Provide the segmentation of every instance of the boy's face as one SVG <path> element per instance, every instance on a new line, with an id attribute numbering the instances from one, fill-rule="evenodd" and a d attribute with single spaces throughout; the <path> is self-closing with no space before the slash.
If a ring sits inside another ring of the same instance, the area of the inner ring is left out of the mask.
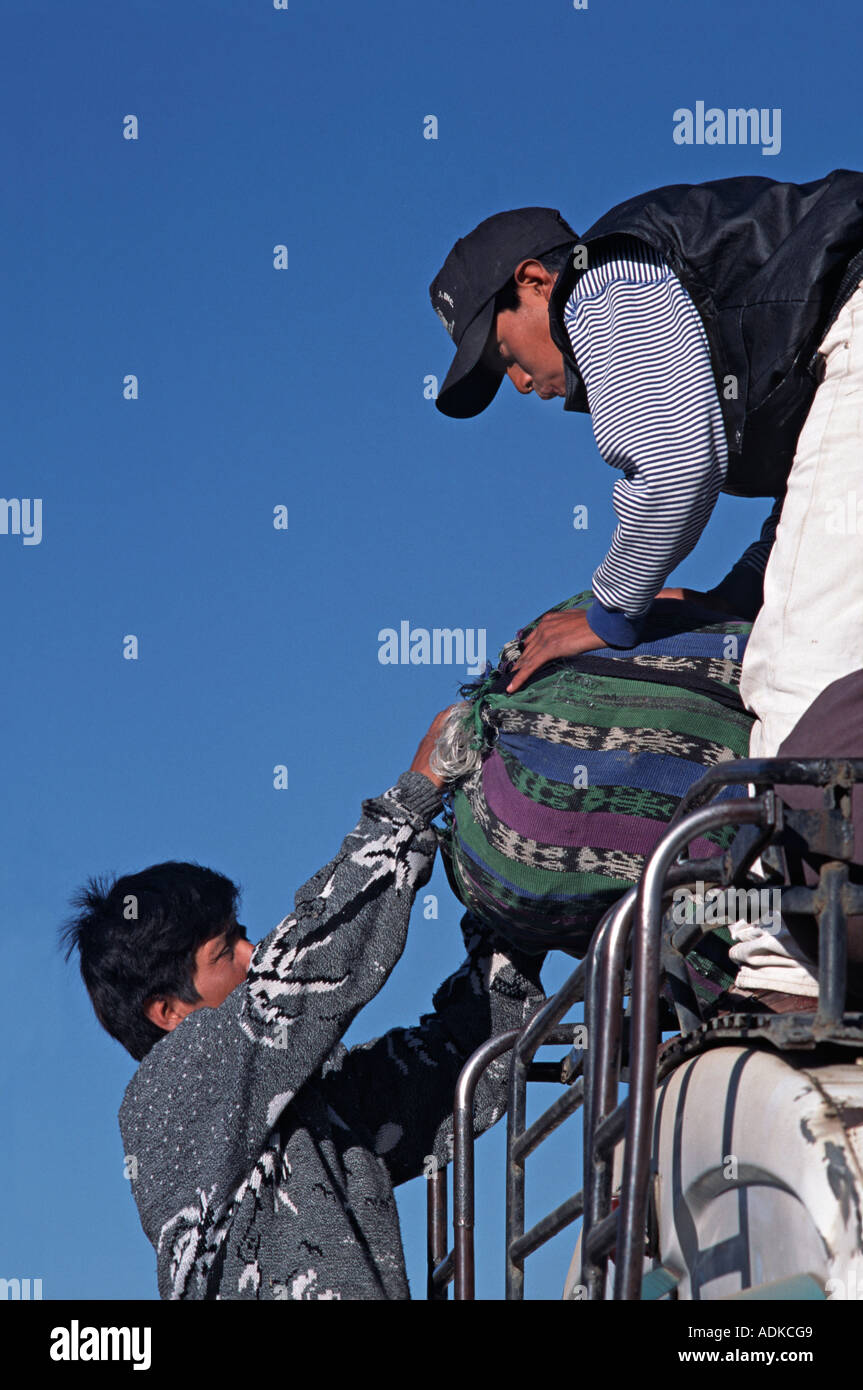
<path id="1" fill-rule="evenodd" d="M 557 277 L 549 272 L 537 261 L 525 261 L 516 268 L 515 276 L 519 294 L 518 310 L 500 310 L 496 316 L 482 360 L 493 370 L 505 372 L 520 393 L 527 394 L 532 391 L 542 399 L 565 398 L 566 390 L 563 357 L 551 337 L 548 314 L 549 297 Z"/>
<path id="2" fill-rule="evenodd" d="M 205 1007 L 218 1007 L 245 978 L 248 971 L 254 947 L 245 937 L 245 928 L 236 924 L 199 946 L 195 954 L 194 986 L 201 997 L 197 1003 L 188 1003 L 175 997 L 151 1000 L 143 1007 L 147 1017 L 164 1031 L 171 1031 L 192 1012 Z"/>
<path id="3" fill-rule="evenodd" d="M 201 998 L 200 1003 L 184 1006 L 189 1011 L 204 1007 L 218 1007 L 247 975 L 254 947 L 245 937 L 245 928 L 237 926 L 200 945 L 195 956 L 196 966 L 194 976 L 195 987 Z"/>

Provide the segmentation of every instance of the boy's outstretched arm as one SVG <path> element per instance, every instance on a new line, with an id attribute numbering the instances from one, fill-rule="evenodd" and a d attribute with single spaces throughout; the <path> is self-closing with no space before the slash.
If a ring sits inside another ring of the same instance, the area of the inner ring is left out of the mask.
<path id="1" fill-rule="evenodd" d="M 165 1215 L 188 1207 L 193 1216 L 204 1192 L 208 1210 L 218 1210 L 254 1167 L 281 1113 L 304 1084 L 320 1075 L 321 1067 L 361 1008 L 379 991 L 403 952 L 414 895 L 431 874 L 437 843 L 430 821 L 440 808 L 440 785 L 417 769 L 424 765 L 418 754 L 414 767 L 379 797 L 365 801 L 359 822 L 344 841 L 337 856 L 295 893 L 295 910 L 256 946 L 246 978 L 219 1007 L 197 1009 L 150 1050 L 130 1083 L 119 1115 L 126 1152 L 138 1156 L 135 1195 L 148 1236 L 156 1243 Z"/>
<path id="2" fill-rule="evenodd" d="M 460 968 L 441 985 L 433 997 L 434 1012 L 421 1018 L 418 1026 L 393 1029 L 380 1038 L 354 1047 L 337 1058 L 323 1080 L 331 1109 L 354 1128 L 362 1126 L 369 1132 L 369 1144 L 387 1166 L 394 1186 L 446 1163 L 451 1156 L 452 1115 L 455 1087 L 461 1069 L 475 1049 L 492 1036 L 522 1026 L 545 1000 L 539 976 L 545 954 L 530 955 L 516 950 L 467 912 L 460 923 L 468 955 Z M 476 1090 L 474 1133 L 479 1136 L 504 1114 L 509 1060 L 507 1054 L 491 1063 Z"/>
<path id="3" fill-rule="evenodd" d="M 429 769 L 429 758 L 448 710 L 438 714 L 421 742 L 410 770 L 380 797 L 364 801 L 362 819 L 344 841 L 338 855 L 295 893 L 295 913 L 283 921 L 255 950 L 244 986 L 240 1022 L 246 1035 L 264 1047 L 276 1047 L 285 1053 L 282 1077 L 295 1089 L 316 1073 L 361 1008 L 377 994 L 402 953 L 415 894 L 430 878 L 437 842 L 430 821 L 441 808 L 441 781 Z"/>

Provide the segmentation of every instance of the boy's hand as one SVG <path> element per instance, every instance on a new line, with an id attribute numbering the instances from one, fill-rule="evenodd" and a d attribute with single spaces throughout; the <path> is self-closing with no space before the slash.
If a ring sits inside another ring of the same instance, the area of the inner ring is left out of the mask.
<path id="1" fill-rule="evenodd" d="M 443 723 L 450 711 L 454 706 L 450 706 L 437 714 L 421 742 L 409 770 L 420 772 L 441 789 L 445 782 L 430 769 L 429 760 L 441 731 Z"/>
<path id="2" fill-rule="evenodd" d="M 602 648 L 608 645 L 592 631 L 588 623 L 585 611 L 581 609 L 567 611 L 545 615 L 525 640 L 523 652 L 514 665 L 507 693 L 517 691 L 535 671 L 545 664 L 560 657 L 578 655 L 584 652 Z"/>

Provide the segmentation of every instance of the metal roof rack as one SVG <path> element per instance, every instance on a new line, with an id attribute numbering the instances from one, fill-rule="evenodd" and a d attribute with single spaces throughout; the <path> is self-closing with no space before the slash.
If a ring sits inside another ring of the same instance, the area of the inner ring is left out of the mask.
<path id="1" fill-rule="evenodd" d="M 492 1060 L 511 1051 L 507 1127 L 506 1240 L 506 1298 L 524 1298 L 524 1260 L 583 1214 L 580 1296 L 592 1301 L 608 1296 L 608 1261 L 615 1258 L 614 1299 L 631 1300 L 643 1297 L 645 1251 L 650 1242 L 650 1170 L 661 1016 L 660 976 L 671 982 L 681 1037 L 665 1048 L 659 1070 L 664 1074 L 686 1056 L 722 1042 L 743 1039 L 781 1048 L 810 1048 L 822 1043 L 863 1048 L 863 1014 L 847 1013 L 847 917 L 863 913 L 863 885 L 849 882 L 848 862 L 853 852 L 852 787 L 863 780 L 863 759 L 745 759 L 717 766 L 691 788 L 646 864 L 640 880 L 601 918 L 585 959 L 525 1027 L 489 1040 L 470 1058 L 459 1079 L 454 1108 L 454 1246 L 446 1250 L 446 1169 L 434 1173 L 429 1180 L 428 1298 L 443 1299 L 453 1281 L 456 1300 L 475 1298 L 473 1101 L 479 1077 Z M 703 1023 L 697 1012 L 682 960 L 708 926 L 663 921 L 667 892 L 694 880 L 728 886 L 742 882 L 757 857 L 785 869 L 776 852 L 786 830 L 824 859 L 817 888 L 783 887 L 783 909 L 812 916 L 818 924 L 819 1002 L 815 1015 L 737 1015 Z M 583 1109 L 584 1186 L 525 1232 L 525 1163 L 542 1142 L 578 1109 Z M 773 792 L 777 784 L 823 786 L 824 806 L 819 812 L 790 810 Z M 531 1080 L 554 1081 L 567 1089 L 530 1125 L 526 1125 L 526 1087 Z M 708 859 L 689 860 L 684 853 L 694 839 L 729 826 L 740 828 L 729 848 Z M 574 1028 L 579 1042 L 558 1062 L 535 1062 L 540 1046 L 572 1044 Z M 618 1206 L 612 1202 L 612 1166 L 615 1147 L 623 1140 L 623 1173 Z M 571 1005 L 584 999 L 585 1023 L 560 1022 Z M 722 796 L 731 786 L 755 787 L 749 797 Z M 629 1096 L 619 1101 L 620 1085 L 629 1082 Z M 652 1297 L 666 1291 L 660 1278 Z M 632 955 L 631 982 L 625 969 Z M 623 1005 L 630 995 L 631 1018 Z"/>

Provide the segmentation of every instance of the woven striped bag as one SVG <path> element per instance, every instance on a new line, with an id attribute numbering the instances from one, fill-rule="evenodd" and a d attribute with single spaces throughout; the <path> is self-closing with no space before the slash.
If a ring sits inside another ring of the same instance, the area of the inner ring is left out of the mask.
<path id="1" fill-rule="evenodd" d="M 513 695 L 504 693 L 511 666 L 534 622 L 502 650 L 497 668 L 461 692 L 469 701 L 481 766 L 447 792 L 441 843 L 450 884 L 458 897 L 475 914 L 521 948 L 536 951 L 556 947 L 581 956 L 602 914 L 635 881 L 687 789 L 716 763 L 747 756 L 751 717 L 743 708 L 738 691 L 741 663 L 751 625 L 682 600 L 657 600 L 640 646 L 625 650 L 608 648 L 547 664 Z M 730 985 L 734 972 L 723 965 L 724 951 L 711 965 L 711 950 L 699 966 L 697 993 L 714 996 Z M 708 856 L 731 841 L 732 830 L 694 841 L 691 854 Z M 593 595 L 585 592 L 558 605 L 552 612 L 589 607 Z"/>

